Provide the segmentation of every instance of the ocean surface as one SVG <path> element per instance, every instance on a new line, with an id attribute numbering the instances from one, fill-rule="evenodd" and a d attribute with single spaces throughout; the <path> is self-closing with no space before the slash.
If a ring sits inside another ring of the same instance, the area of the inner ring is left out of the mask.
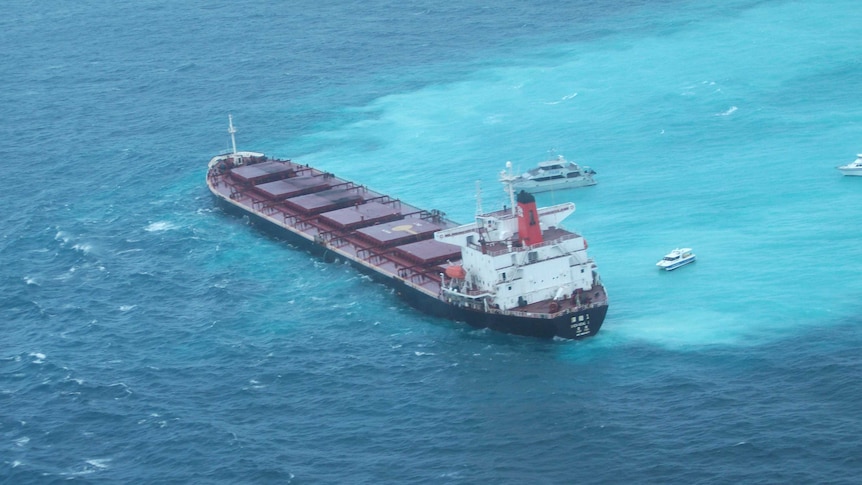
<path id="1" fill-rule="evenodd" d="M 0 483 L 542 483 L 859 483 L 862 477 L 862 178 L 843 177 L 835 168 L 862 152 L 862 5 L 856 0 L 730 0 L 722 2 L 667 0 L 484 2 L 345 0 L 280 2 L 171 0 L 42 2 L 11 0 L 0 17 L 0 140 L 3 144 L 0 252 Z M 598 337 L 580 341 L 546 341 L 479 330 L 415 312 L 389 290 L 343 264 L 327 264 L 219 210 L 204 184 L 207 161 L 229 147 L 227 116 L 233 114 L 239 147 L 318 166 L 465 223 L 474 216 L 478 180 L 485 210 L 505 203 L 496 176 L 508 160 L 522 170 L 558 153 L 597 170 L 598 186 L 539 196 L 540 204 L 574 201 L 578 208 L 565 225 L 585 235 L 611 298 L 610 310 Z M 653 263 L 680 245 L 694 248 L 699 261 L 672 273 L 658 272 Z"/>

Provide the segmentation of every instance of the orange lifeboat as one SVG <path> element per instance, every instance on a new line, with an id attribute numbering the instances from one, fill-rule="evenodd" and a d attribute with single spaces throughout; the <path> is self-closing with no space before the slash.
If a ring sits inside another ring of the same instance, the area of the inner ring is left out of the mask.
<path id="1" fill-rule="evenodd" d="M 449 266 L 445 269 L 445 274 L 449 277 L 455 279 L 465 279 L 466 276 L 466 272 L 461 265 L 455 265 Z"/>

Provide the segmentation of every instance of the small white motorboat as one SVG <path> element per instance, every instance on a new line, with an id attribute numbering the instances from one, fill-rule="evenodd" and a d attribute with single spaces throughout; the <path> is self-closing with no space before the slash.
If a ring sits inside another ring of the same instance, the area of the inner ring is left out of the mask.
<path id="1" fill-rule="evenodd" d="M 856 159 L 852 162 L 845 165 L 835 167 L 845 175 L 852 176 L 862 176 L 862 154 L 858 154 Z"/>
<path id="2" fill-rule="evenodd" d="M 506 164 L 507 170 L 502 171 L 499 180 L 505 184 L 511 184 L 516 191 L 524 190 L 531 193 L 536 193 L 548 191 L 595 185 L 597 183 L 593 178 L 596 172 L 586 165 L 582 167 L 575 163 L 567 160 L 562 156 L 557 159 L 541 162 L 535 167 L 520 175 L 513 175 L 511 161 Z"/>
<path id="3" fill-rule="evenodd" d="M 677 248 L 668 253 L 663 259 L 656 263 L 659 268 L 667 271 L 671 271 L 687 264 L 694 262 L 696 258 L 696 255 L 692 253 L 692 248 Z"/>

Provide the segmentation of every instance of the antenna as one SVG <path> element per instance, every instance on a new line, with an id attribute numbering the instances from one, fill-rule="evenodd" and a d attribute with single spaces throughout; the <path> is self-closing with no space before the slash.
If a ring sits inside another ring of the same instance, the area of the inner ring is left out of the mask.
<path id="1" fill-rule="evenodd" d="M 235 140 L 235 136 L 236 130 L 233 125 L 232 122 L 232 116 L 233 115 L 229 114 L 229 126 L 228 133 L 230 134 L 232 143 L 233 153 L 236 156 L 237 152 Z"/>
<path id="2" fill-rule="evenodd" d="M 479 216 L 483 214 L 482 204 L 481 193 L 480 181 L 478 179 L 476 182 L 476 198 L 477 202 L 476 215 Z"/>

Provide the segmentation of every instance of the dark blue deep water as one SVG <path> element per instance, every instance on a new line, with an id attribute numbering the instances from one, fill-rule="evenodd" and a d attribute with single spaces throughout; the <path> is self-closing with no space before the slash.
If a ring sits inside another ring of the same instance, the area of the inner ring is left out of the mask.
<path id="1" fill-rule="evenodd" d="M 387 1 L 204 2 L 167 0 L 51 2 L 10 1 L 0 17 L 0 141 L 3 145 L 0 256 L 0 483 L 733 483 L 858 483 L 862 474 L 862 221 L 862 182 L 834 170 L 862 150 L 862 7 L 854 0 L 696 2 L 665 0 L 495 2 Z M 597 169 L 598 186 L 539 197 L 542 204 L 573 200 L 579 209 L 565 224 L 586 236 L 612 301 L 602 333 L 587 341 L 544 341 L 480 331 L 411 311 L 391 292 L 342 264 L 325 264 L 217 210 L 204 182 L 206 163 L 228 146 L 227 113 L 234 116 L 240 147 L 310 163 L 467 223 L 474 213 L 476 180 L 482 183 L 485 208 L 503 202 L 494 178 L 508 160 L 523 169 L 556 152 Z M 653 263 L 676 246 L 693 246 L 699 262 L 673 273 L 658 273 Z"/>

